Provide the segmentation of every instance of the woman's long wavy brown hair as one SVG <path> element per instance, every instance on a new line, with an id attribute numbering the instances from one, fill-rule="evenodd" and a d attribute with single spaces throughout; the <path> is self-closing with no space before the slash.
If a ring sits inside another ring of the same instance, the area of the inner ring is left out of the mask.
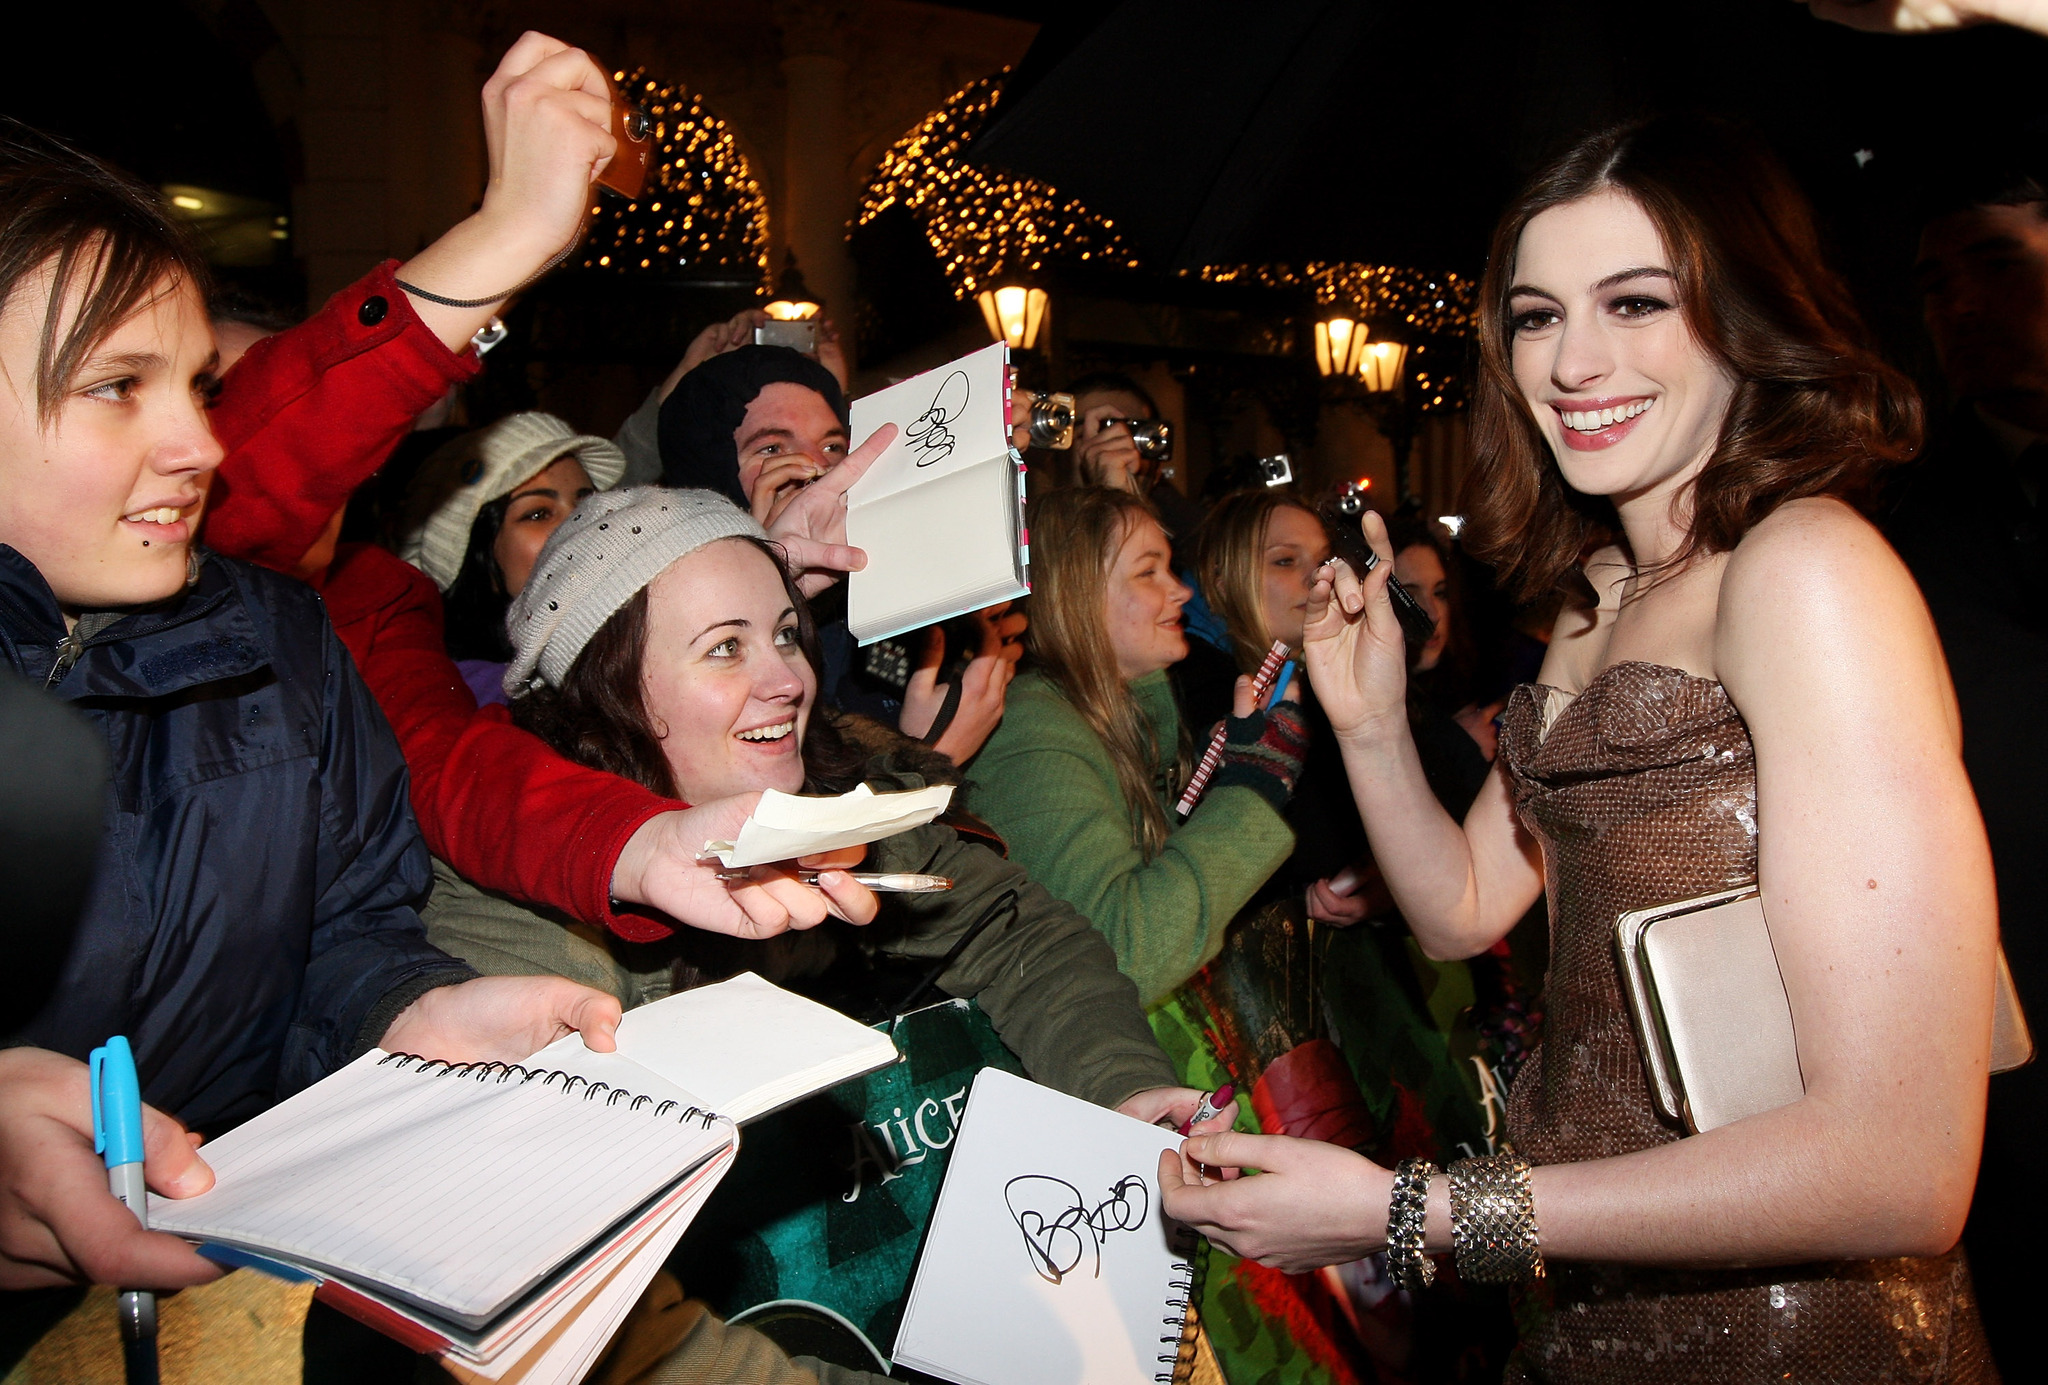
<path id="1" fill-rule="evenodd" d="M 1495 232 L 1480 295 L 1479 360 L 1472 419 L 1475 464 L 1465 486 L 1470 550 L 1496 567 L 1503 585 L 1523 600 L 1575 582 L 1583 555 L 1603 543 L 1624 541 L 1611 501 L 1571 490 L 1513 377 L 1508 291 L 1516 281 L 1516 254 L 1524 229 L 1539 213 L 1611 189 L 1642 207 L 1660 235 L 1676 280 L 1680 308 L 1697 339 L 1737 380 L 1713 455 L 1679 502 L 1692 506 L 1686 541 L 1664 570 L 1673 571 L 1698 554 L 1731 550 L 1751 528 L 1789 499 L 1827 495 L 1867 508 L 1882 471 L 1914 455 L 1922 437 L 1922 407 L 1910 382 L 1877 355 L 1843 281 L 1827 265 L 1812 210 L 1782 165 L 1753 135 L 1723 122 L 1694 117 L 1669 117 L 1612 128 L 1585 138 L 1534 177 L 1505 213 Z"/>
<path id="2" fill-rule="evenodd" d="M 1146 501 L 1128 492 L 1102 487 L 1061 488 L 1033 503 L 1031 516 L 1033 585 L 1026 642 L 1028 656 L 1075 709 L 1104 746 L 1129 812 L 1134 841 L 1148 861 L 1162 850 L 1170 829 L 1158 795 L 1161 776 L 1179 768 L 1158 763 L 1157 730 L 1136 702 L 1120 672 L 1105 621 L 1108 572 L 1133 523 L 1158 517 Z"/>

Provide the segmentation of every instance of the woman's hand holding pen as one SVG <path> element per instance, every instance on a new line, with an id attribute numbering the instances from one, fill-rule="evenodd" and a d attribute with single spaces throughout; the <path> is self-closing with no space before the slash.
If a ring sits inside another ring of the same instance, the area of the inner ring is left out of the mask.
<path id="1" fill-rule="evenodd" d="M 1203 1111 L 1205 1100 L 1210 1094 L 1191 1087 L 1163 1087 L 1140 1091 L 1128 1098 L 1116 1108 L 1120 1113 L 1145 1122 L 1180 1130 Z M 1194 1123 L 1187 1133 L 1194 1134 L 1216 1134 L 1230 1130 L 1238 1111 L 1234 1101 L 1224 1101 L 1214 1113 Z"/>
<path id="2" fill-rule="evenodd" d="M 1367 740 L 1390 734 L 1405 734 L 1408 655 L 1403 630 L 1385 590 L 1394 565 L 1386 527 L 1377 514 L 1366 514 L 1363 534 L 1382 560 L 1362 579 L 1343 561 L 1335 558 L 1319 569 L 1308 598 L 1302 655 L 1316 696 L 1339 739 Z"/>
<path id="3" fill-rule="evenodd" d="M 0 1291 L 91 1282 L 165 1291 L 210 1282 L 224 1272 L 175 1235 L 147 1231 L 109 1191 L 106 1165 L 95 1151 L 87 1066 L 75 1059 L 36 1048 L 0 1049 Z M 150 1189 L 166 1197 L 191 1197 L 213 1186 L 213 1173 L 197 1152 L 199 1140 L 168 1114 L 143 1106 L 144 1172 Z"/>
<path id="4" fill-rule="evenodd" d="M 765 938 L 793 929 L 809 929 L 834 916 L 858 925 L 872 921 L 879 906 L 872 892 L 854 881 L 848 871 L 862 859 L 861 849 L 805 861 L 820 872 L 815 883 L 801 880 L 789 866 L 753 867 L 742 882 L 723 878 L 717 861 L 700 858 L 706 841 L 734 839 L 760 799 L 756 791 L 650 817 L 629 839 L 615 864 L 610 893 L 615 901 L 648 907 L 690 927 L 747 938 Z"/>
<path id="5" fill-rule="evenodd" d="M 1384 1247 L 1392 1174 L 1346 1148 L 1316 1140 L 1232 1132 L 1192 1136 L 1176 1151 L 1163 1151 L 1158 1166 L 1162 1211 L 1236 1255 L 1292 1274 L 1360 1258 Z M 1238 1171 L 1258 1171 L 1240 1178 Z"/>

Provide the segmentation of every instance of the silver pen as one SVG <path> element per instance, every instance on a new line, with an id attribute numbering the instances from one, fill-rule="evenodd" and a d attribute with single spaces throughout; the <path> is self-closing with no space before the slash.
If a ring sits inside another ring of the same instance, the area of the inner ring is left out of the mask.
<path id="1" fill-rule="evenodd" d="M 894 893 L 930 893 L 951 890 L 955 884 L 950 878 L 918 873 L 879 873 L 849 872 L 853 881 L 875 892 Z M 752 879 L 751 872 L 745 869 L 729 869 L 719 871 L 719 878 L 725 881 L 738 882 Z M 795 878 L 803 883 L 816 885 L 821 871 L 804 867 L 795 873 Z"/>

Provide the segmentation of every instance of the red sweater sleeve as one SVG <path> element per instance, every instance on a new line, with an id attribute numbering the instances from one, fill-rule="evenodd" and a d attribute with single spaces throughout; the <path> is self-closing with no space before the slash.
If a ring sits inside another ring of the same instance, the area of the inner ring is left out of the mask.
<path id="1" fill-rule="evenodd" d="M 388 261 L 339 293 L 308 321 L 258 343 L 227 373 L 212 411 L 212 425 L 227 454 L 212 481 L 205 521 L 205 542 L 218 551 L 288 573 L 355 489 L 372 475 L 425 409 L 481 368 L 472 350 L 454 354 L 421 322 L 394 278 L 397 261 Z"/>
<path id="2" fill-rule="evenodd" d="M 401 742 L 410 769 L 412 802 L 428 846 L 466 878 L 485 888 L 548 906 L 638 942 L 667 937 L 672 929 L 644 915 L 612 910 L 609 893 L 612 870 L 628 838 L 653 815 L 686 806 L 613 775 L 579 766 L 511 723 L 504 707 L 479 708 L 445 650 L 439 594 L 425 574 L 373 545 L 343 544 L 323 586 L 332 619 Z"/>

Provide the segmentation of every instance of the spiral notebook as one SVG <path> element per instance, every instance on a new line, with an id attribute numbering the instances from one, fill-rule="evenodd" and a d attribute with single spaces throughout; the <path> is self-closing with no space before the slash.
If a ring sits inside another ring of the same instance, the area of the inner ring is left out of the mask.
<path id="1" fill-rule="evenodd" d="M 190 1199 L 150 1198 L 152 1226 L 196 1240 L 213 1259 L 319 1282 L 317 1296 L 417 1350 L 441 1353 L 461 1375 L 526 1385 L 580 1379 L 729 1165 L 739 1143 L 735 1123 L 895 1059 L 888 1037 L 749 974 L 635 1010 L 620 1027 L 618 1054 L 591 1054 L 574 1035 L 521 1063 L 450 1064 L 376 1050 L 203 1148 L 218 1180 L 211 1191 Z"/>
<path id="2" fill-rule="evenodd" d="M 895 1361 L 960 1385 L 1162 1385 L 1187 1378 L 1193 1359 L 1189 1307 L 1197 1298 L 1195 1238 L 1161 1214 L 1156 1170 L 1161 1151 L 1179 1148 L 1180 1136 L 998 1070 L 983 1069 L 973 1085 L 893 1352 Z"/>

